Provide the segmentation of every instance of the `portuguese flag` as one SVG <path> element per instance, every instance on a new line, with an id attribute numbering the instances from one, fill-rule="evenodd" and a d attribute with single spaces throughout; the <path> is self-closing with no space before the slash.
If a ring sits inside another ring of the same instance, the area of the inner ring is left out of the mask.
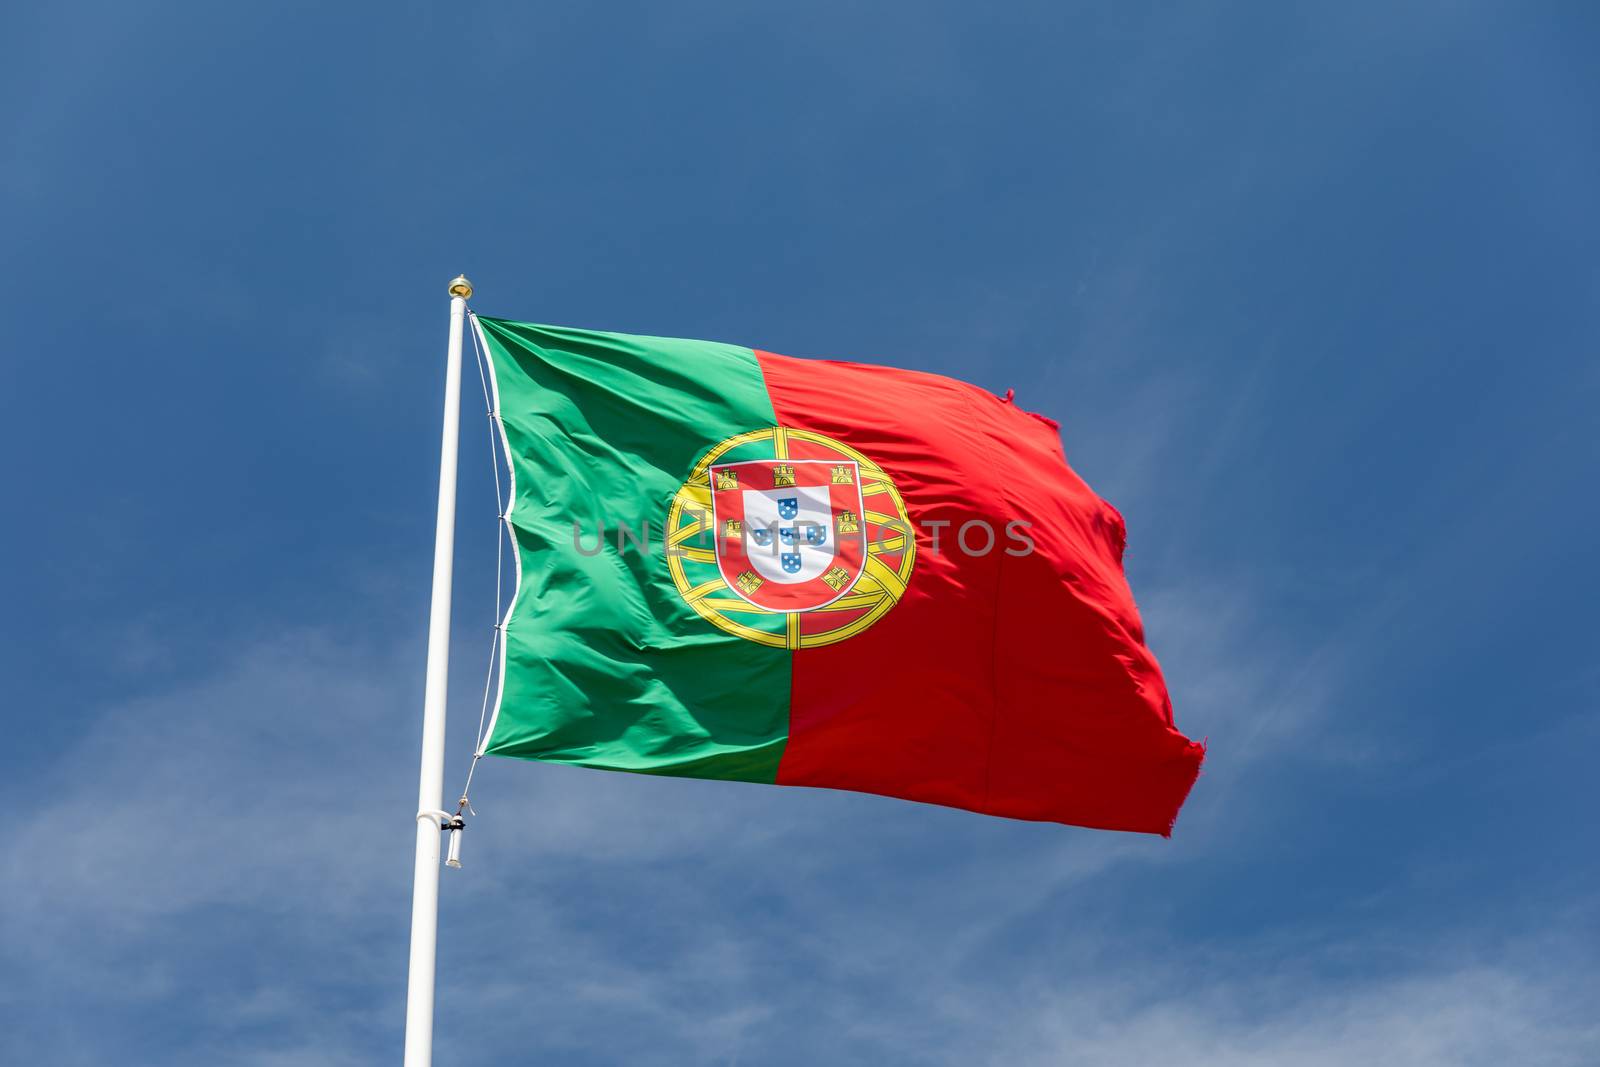
<path id="1" fill-rule="evenodd" d="M 613 334 L 476 317 L 492 371 L 494 402 L 513 474 L 509 523 L 518 567 L 517 590 L 504 622 L 499 694 L 484 753 L 631 772 L 857 790 L 1016 818 L 1167 834 L 1200 768 L 1204 749 L 1175 730 L 1169 698 L 1122 571 L 1123 519 L 1068 468 L 1053 422 L 970 385 L 939 376 L 855 363 L 797 359 L 720 343 Z"/>

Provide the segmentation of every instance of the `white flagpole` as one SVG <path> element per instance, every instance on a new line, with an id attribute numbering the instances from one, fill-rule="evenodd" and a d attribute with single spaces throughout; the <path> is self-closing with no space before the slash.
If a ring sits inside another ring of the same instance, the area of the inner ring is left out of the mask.
<path id="1" fill-rule="evenodd" d="M 451 314 L 447 358 L 435 548 L 426 669 L 423 733 L 421 751 L 404 1063 L 405 1067 L 431 1067 L 433 1027 L 441 830 L 451 816 L 442 810 L 446 707 L 452 588 L 462 342 L 467 299 L 472 295 L 472 287 L 463 274 L 450 282 Z"/>

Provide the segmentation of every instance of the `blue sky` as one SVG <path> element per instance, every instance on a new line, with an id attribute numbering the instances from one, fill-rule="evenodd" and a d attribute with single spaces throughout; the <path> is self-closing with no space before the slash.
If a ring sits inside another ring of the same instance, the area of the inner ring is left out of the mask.
<path id="1" fill-rule="evenodd" d="M 1210 738 L 1210 760 L 1171 841 L 1017 823 L 852 794 L 635 778 L 492 760 L 480 772 L 464 870 L 444 872 L 438 1062 L 457 1064 L 1589 1064 L 1600 1054 L 1593 756 L 1600 734 L 1594 622 L 1600 249 L 1600 22 L 1587 4 L 1383 4 L 744 4 L 34 5 L 10 13 L 0 51 L 0 305 L 7 358 L 0 424 L 6 483 L 1 799 L 14 824 L 0 859 L 0 1061 L 31 1064 L 328 1065 L 397 1063 L 403 1012 L 414 793 L 448 277 L 466 270 L 485 314 L 886 362 L 965 377 L 1057 418 L 1073 465 L 1128 517 L 1130 573 L 1186 733 Z M 484 426 L 466 418 L 448 787 L 466 770 L 492 613 L 494 510 Z"/>

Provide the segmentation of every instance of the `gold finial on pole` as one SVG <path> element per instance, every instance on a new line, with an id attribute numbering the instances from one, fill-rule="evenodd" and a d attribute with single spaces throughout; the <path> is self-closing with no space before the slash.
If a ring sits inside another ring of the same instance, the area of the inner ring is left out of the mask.
<path id="1" fill-rule="evenodd" d="M 469 281 L 463 273 L 450 281 L 448 291 L 451 296 L 466 299 L 471 298 L 474 289 Z"/>

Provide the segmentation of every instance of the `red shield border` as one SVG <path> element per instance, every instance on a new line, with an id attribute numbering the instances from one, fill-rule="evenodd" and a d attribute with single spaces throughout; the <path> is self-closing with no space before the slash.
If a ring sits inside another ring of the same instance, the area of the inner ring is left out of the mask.
<path id="1" fill-rule="evenodd" d="M 858 462 L 842 459 L 765 459 L 714 465 L 708 469 L 713 509 L 715 552 L 718 568 L 729 589 L 742 599 L 763 610 L 780 613 L 798 613 L 824 607 L 848 594 L 865 571 L 867 528 L 861 492 L 861 475 Z M 743 491 L 770 490 L 792 486 L 828 487 L 831 512 L 829 537 L 834 549 L 833 563 L 821 576 L 803 582 L 782 583 L 762 578 L 748 559 L 749 549 L 763 550 L 748 543 L 749 531 L 744 520 Z M 858 532 L 839 532 L 843 512 L 855 517 Z M 834 482 L 835 470 L 849 469 L 850 483 Z M 793 480 L 777 485 L 778 467 L 786 467 Z M 836 570 L 842 568 L 847 576 L 841 581 Z M 729 521 L 738 523 L 737 529 L 730 533 Z"/>

